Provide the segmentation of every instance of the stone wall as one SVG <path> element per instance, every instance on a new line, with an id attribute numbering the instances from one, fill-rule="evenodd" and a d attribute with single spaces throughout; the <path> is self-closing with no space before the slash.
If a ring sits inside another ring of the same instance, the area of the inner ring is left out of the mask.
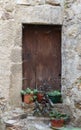
<path id="1" fill-rule="evenodd" d="M 62 25 L 62 49 L 61 47 L 62 53 L 62 89 L 63 99 L 65 106 L 69 107 L 72 114 L 73 115 L 75 124 L 78 125 L 78 121 L 80 121 L 81 111 L 81 62 L 81 43 L 80 45 L 81 39 L 81 34 L 80 36 L 81 30 L 81 22 L 80 24 L 81 16 L 81 1 L 79 0 L 49 0 L 0 0 L 0 113 L 9 109 L 13 106 L 13 107 L 18 106 L 20 106 L 21 102 L 20 90 L 22 89 L 22 28 L 23 23 L 40 24 L 47 24 Z"/>
<path id="2" fill-rule="evenodd" d="M 1 113 L 6 110 L 11 108 L 9 107 L 12 105 L 20 105 L 21 100 L 20 96 L 20 92 L 22 84 L 22 68 L 21 63 L 22 65 L 21 50 L 21 43 L 22 27 L 20 23 L 19 23 L 15 20 L 16 4 L 14 1 L 15 0 L 8 1 L 10 0 L 0 0 L 0 113 Z"/>
<path id="3" fill-rule="evenodd" d="M 62 57 L 63 61 L 62 70 L 62 79 L 63 77 L 62 84 L 62 88 L 64 103 L 67 105 L 65 106 L 69 106 L 72 114 L 75 120 L 74 121 L 75 125 L 80 126 L 81 126 L 81 122 L 80 124 L 81 118 L 81 12 L 81 1 L 79 0 L 65 0 L 64 3 L 64 11 L 63 28 L 63 32 L 62 49 Z"/>

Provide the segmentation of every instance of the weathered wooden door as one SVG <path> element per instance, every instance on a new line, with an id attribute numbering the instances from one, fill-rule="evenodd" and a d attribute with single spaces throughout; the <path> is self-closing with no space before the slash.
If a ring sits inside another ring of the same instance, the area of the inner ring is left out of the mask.
<path id="1" fill-rule="evenodd" d="M 22 44 L 23 50 L 23 85 L 23 89 L 26 89 L 28 87 L 33 88 L 38 87 L 36 88 L 40 89 L 45 86 L 47 90 L 52 89 L 50 90 L 59 89 L 60 91 L 61 87 L 61 27 L 59 26 L 41 25 L 24 25 L 23 32 L 23 46 Z"/>

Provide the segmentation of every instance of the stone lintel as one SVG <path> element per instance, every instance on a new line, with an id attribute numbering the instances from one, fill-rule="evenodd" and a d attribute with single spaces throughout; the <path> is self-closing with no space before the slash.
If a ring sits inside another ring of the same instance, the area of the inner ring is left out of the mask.
<path id="1" fill-rule="evenodd" d="M 22 23 L 26 23 L 37 24 L 51 24 L 58 25 L 62 25 L 62 11 L 61 7 L 57 6 L 46 5 L 42 5 L 40 6 L 33 6 L 29 7 L 21 6 L 23 7 L 20 6 L 17 11 L 16 15 L 16 19 Z"/>

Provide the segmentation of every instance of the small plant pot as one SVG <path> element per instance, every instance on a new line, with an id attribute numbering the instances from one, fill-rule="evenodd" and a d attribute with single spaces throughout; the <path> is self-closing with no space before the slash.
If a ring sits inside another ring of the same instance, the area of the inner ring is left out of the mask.
<path id="1" fill-rule="evenodd" d="M 28 104 L 32 103 L 33 101 L 33 95 L 31 94 L 28 94 L 24 95 L 24 102 Z"/>
<path id="2" fill-rule="evenodd" d="M 61 103 L 62 102 L 61 99 L 61 95 L 56 96 L 58 95 L 54 96 L 48 95 L 48 96 L 53 103 Z"/>
<path id="3" fill-rule="evenodd" d="M 37 96 L 37 101 L 40 102 L 41 102 L 44 96 L 44 94 L 42 93 L 38 93 Z"/>
<path id="4" fill-rule="evenodd" d="M 51 122 L 51 127 L 55 127 L 60 128 L 58 127 L 63 127 L 64 123 L 64 119 L 52 119 Z"/>

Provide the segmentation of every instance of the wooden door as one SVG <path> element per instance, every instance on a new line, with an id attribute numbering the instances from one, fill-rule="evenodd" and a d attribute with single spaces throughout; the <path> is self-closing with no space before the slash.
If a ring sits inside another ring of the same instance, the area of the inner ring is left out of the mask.
<path id="1" fill-rule="evenodd" d="M 61 28 L 60 26 L 38 25 L 24 25 L 23 34 L 23 88 L 26 89 L 27 87 L 34 88 L 36 87 L 41 90 L 41 89 L 45 88 L 47 90 L 45 91 L 57 89 L 60 90 L 61 88 Z"/>

